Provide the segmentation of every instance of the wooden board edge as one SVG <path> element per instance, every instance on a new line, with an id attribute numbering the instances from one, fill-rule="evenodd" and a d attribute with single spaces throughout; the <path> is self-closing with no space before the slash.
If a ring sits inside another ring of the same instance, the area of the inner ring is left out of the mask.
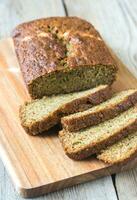
<path id="1" fill-rule="evenodd" d="M 82 183 L 99 178 L 105 176 L 109 175 L 133 168 L 137 163 L 137 161 L 136 159 L 129 162 L 121 167 L 113 165 L 114 166 L 103 165 L 105 166 L 101 169 L 90 172 L 85 173 L 75 176 L 64 179 L 62 179 L 59 181 L 53 183 L 45 184 L 39 186 L 33 187 L 26 187 L 20 183 L 20 181 L 18 177 L 16 176 L 15 169 L 13 168 L 9 158 L 8 153 L 4 148 L 5 147 L 1 145 L 1 149 L 0 150 L 3 149 L 0 154 L 1 154 L 2 160 L 14 183 L 14 185 L 17 191 L 22 197 L 27 198 L 35 197 L 58 190 L 68 187 L 78 184 Z M 126 72 L 126 70 L 136 79 L 135 77 L 129 70 L 125 65 L 121 64 L 121 66 Z M 8 37 L 10 38 L 4 38 L 0 40 L 0 42 L 7 42 L 12 41 L 12 38 Z M 112 55 L 116 57 L 116 61 L 120 59 L 115 55 L 114 54 Z M 119 61 L 120 63 L 122 62 L 120 61 Z M 4 154 L 2 153 L 3 151 L 4 153 Z"/>
<path id="2" fill-rule="evenodd" d="M 107 176 L 129 170 L 135 167 L 137 163 L 137 157 L 132 160 L 124 165 L 121 166 L 117 165 L 109 166 L 108 164 L 108 167 L 97 170 L 79 175 L 78 176 L 70 177 L 66 179 L 62 180 L 52 183 L 31 188 L 27 188 L 20 186 L 18 189 L 17 187 L 17 192 L 24 198 L 32 198 L 41 196 L 48 193 L 57 191 L 68 187 L 75 186 L 75 185 L 88 182 L 102 177 Z"/>

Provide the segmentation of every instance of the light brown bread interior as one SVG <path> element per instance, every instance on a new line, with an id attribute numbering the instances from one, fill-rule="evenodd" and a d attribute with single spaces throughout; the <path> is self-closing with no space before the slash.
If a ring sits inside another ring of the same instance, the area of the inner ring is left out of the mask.
<path id="1" fill-rule="evenodd" d="M 132 108 L 131 108 L 114 118 L 104 122 L 98 125 L 83 129 L 79 131 L 75 132 L 69 132 L 65 130 L 60 131 L 59 134 L 60 140 L 67 155 L 72 158 L 75 159 L 83 159 L 93 154 L 97 153 L 102 149 L 103 149 L 107 146 L 112 144 L 119 140 L 120 138 L 124 137 L 130 133 L 137 129 L 137 108 L 136 106 Z"/>
<path id="2" fill-rule="evenodd" d="M 95 125 L 96 125 L 104 121 L 112 118 L 116 116 L 122 112 L 125 111 L 137 103 L 137 90 L 135 89 L 130 89 L 114 94 L 111 98 L 104 102 L 98 105 L 88 109 L 82 112 L 75 113 L 64 117 L 61 119 L 62 127 L 66 130 L 70 131 L 71 132 L 80 130 L 80 129 Z"/>
<path id="3" fill-rule="evenodd" d="M 97 157 L 98 159 L 110 164 L 123 163 L 131 159 L 137 155 L 137 132 L 132 132 L 134 133 L 130 134 L 126 137 L 120 140 L 116 143 L 111 146 L 107 147 L 106 149 L 102 150 L 100 154 L 97 155 Z"/>
<path id="4" fill-rule="evenodd" d="M 61 117 L 65 115 L 69 114 L 83 110 L 88 109 L 88 108 L 98 104 L 107 99 L 111 96 L 111 91 L 109 86 L 105 85 L 101 85 L 96 88 L 84 91 L 73 93 L 48 97 L 44 97 L 41 99 L 34 100 L 30 102 L 26 102 L 25 104 L 20 107 L 20 113 L 19 113 L 22 126 L 23 126 L 28 133 L 35 135 L 47 130 L 48 130 L 55 125 L 60 122 Z"/>

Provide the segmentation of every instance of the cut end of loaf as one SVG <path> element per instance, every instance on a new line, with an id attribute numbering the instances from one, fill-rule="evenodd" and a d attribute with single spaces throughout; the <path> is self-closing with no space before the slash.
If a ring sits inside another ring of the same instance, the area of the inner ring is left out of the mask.
<path id="1" fill-rule="evenodd" d="M 30 94 L 32 98 L 40 98 L 46 95 L 61 94 L 84 90 L 95 87 L 101 84 L 112 84 L 115 79 L 116 75 L 117 69 L 116 63 L 103 40 L 98 32 L 91 24 L 84 20 L 77 17 L 53 17 L 49 18 L 41 19 L 21 24 L 15 28 L 13 35 L 13 38 L 15 49 L 19 62 L 22 73 Z"/>
<path id="2" fill-rule="evenodd" d="M 117 70 L 115 66 L 107 66 L 99 65 L 97 66 L 89 66 L 77 67 L 74 69 L 69 68 L 65 70 L 65 69 L 41 76 L 32 81 L 28 86 L 29 92 L 31 96 L 33 99 L 38 98 L 40 98 L 46 95 L 48 96 L 52 95 L 70 93 L 78 91 L 86 90 L 101 85 L 106 85 L 104 84 L 110 85 L 114 82 L 116 78 L 116 74 Z"/>

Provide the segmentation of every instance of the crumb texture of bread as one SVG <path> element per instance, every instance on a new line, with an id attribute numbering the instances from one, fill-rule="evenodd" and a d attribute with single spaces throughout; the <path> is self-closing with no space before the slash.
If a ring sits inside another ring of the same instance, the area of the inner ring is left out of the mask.
<path id="1" fill-rule="evenodd" d="M 103 150 L 102 151 L 97 157 L 100 160 L 104 161 L 106 163 L 113 164 L 122 163 L 126 162 L 137 155 L 137 132 L 133 132 L 135 133 L 130 134 L 126 137 L 122 139 L 116 143 Z"/>
<path id="2" fill-rule="evenodd" d="M 65 151 L 67 155 L 71 158 L 78 160 L 83 159 L 90 156 L 91 155 L 99 152 L 106 147 L 113 144 L 114 143 L 119 140 L 119 139 L 124 137 L 131 133 L 137 129 L 137 107 L 135 106 L 133 107 L 114 118 L 99 124 L 99 125 L 94 126 L 87 128 L 81 130 L 76 132 L 69 132 L 65 130 L 60 131 L 59 133 L 59 137 Z"/>
<path id="3" fill-rule="evenodd" d="M 127 90 L 114 94 L 111 99 L 109 99 L 106 101 L 98 105 L 88 109 L 85 111 L 76 113 L 66 116 L 61 119 L 62 127 L 66 130 L 70 131 L 71 132 L 80 130 L 80 129 L 95 125 L 96 125 L 104 121 L 115 117 L 122 112 L 126 111 L 127 110 L 131 107 L 135 105 L 137 102 L 137 90 L 135 89 L 131 89 Z"/>
<path id="4" fill-rule="evenodd" d="M 53 17 L 49 18 L 36 20 L 18 25 L 13 32 L 12 36 L 14 42 L 15 50 L 20 66 L 25 82 L 28 88 L 30 94 L 32 98 L 39 98 L 50 95 L 74 92 L 84 90 L 95 87 L 102 84 L 112 84 L 116 77 L 117 67 L 115 62 L 100 35 L 91 24 L 86 21 L 76 17 Z"/>
<path id="5" fill-rule="evenodd" d="M 59 123 L 62 116 L 84 110 L 100 103 L 111 97 L 111 90 L 109 86 L 107 85 L 100 85 L 98 87 L 84 91 L 74 93 L 59 95 L 47 97 L 44 97 L 41 99 L 34 100 L 30 102 L 27 102 L 23 105 L 20 108 L 19 114 L 22 126 L 23 126 L 28 133 L 35 135 L 49 129 L 58 123 Z"/>

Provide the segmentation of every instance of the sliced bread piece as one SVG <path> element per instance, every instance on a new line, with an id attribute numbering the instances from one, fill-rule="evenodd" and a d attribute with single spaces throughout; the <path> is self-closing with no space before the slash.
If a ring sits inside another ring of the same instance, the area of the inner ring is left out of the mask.
<path id="1" fill-rule="evenodd" d="M 102 151 L 97 157 L 98 159 L 110 164 L 122 163 L 122 164 L 130 160 L 136 156 L 137 154 L 137 132 L 130 134 L 126 137 L 122 139 L 116 143 L 103 150 Z"/>
<path id="2" fill-rule="evenodd" d="M 121 138 L 136 130 L 137 130 L 137 107 L 135 106 L 126 111 L 114 118 L 104 122 L 98 125 L 83 129 L 77 132 L 69 132 L 65 130 L 60 131 L 59 133 L 59 137 L 62 144 L 67 155 L 71 158 L 78 160 L 83 159 L 90 156 L 91 155 L 99 152 L 103 149 L 109 145 L 111 145 L 117 141 Z"/>
<path id="3" fill-rule="evenodd" d="M 137 90 L 135 89 L 131 89 L 129 90 L 123 91 L 116 94 L 110 99 L 100 104 L 85 111 L 76 113 L 66 116 L 61 119 L 62 127 L 67 130 L 70 131 L 77 131 L 83 128 L 90 127 L 88 126 L 96 125 L 106 120 L 113 118 L 122 112 L 125 111 L 137 103 Z"/>
<path id="4" fill-rule="evenodd" d="M 19 114 L 22 126 L 23 126 L 28 133 L 35 135 L 41 132 L 49 129 L 55 125 L 59 122 L 62 116 L 83 110 L 98 104 L 102 102 L 111 97 L 111 91 L 109 86 L 105 85 L 101 85 L 93 89 L 88 90 L 74 93 L 55 96 L 49 97 L 45 97 L 41 99 L 34 100 L 26 103 L 22 106 L 20 108 Z"/>

